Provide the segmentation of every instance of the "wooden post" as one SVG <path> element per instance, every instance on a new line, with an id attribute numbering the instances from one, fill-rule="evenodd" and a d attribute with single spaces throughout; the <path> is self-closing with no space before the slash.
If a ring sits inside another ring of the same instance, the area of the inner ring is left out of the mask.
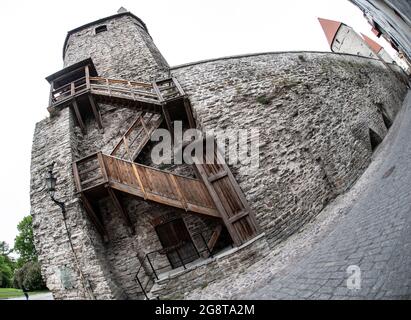
<path id="1" fill-rule="evenodd" d="M 86 64 L 85 69 L 86 85 L 87 89 L 90 89 L 90 75 L 89 66 L 87 65 Z"/>
<path id="2" fill-rule="evenodd" d="M 144 199 L 146 200 L 147 199 L 147 195 L 144 187 L 140 176 L 138 170 L 138 169 L 135 163 L 133 161 L 132 165 L 133 171 L 137 179 L 139 185 L 144 195 Z"/>
<path id="3" fill-rule="evenodd" d="M 104 181 L 107 182 L 108 182 L 108 177 L 107 173 L 103 156 L 101 152 L 98 152 L 97 154 L 97 158 L 100 166 Z"/>
<path id="4" fill-rule="evenodd" d="M 81 183 L 79 175 L 77 163 L 75 162 L 74 161 L 72 165 L 73 169 L 73 173 L 76 187 L 78 193 L 82 191 Z"/>
<path id="5" fill-rule="evenodd" d="M 103 131 L 103 126 L 102 121 L 101 114 L 96 104 L 92 95 L 90 93 L 88 96 L 89 100 L 92 110 L 93 114 L 95 118 L 99 129 L 102 134 Z"/>
<path id="6" fill-rule="evenodd" d="M 52 81 L 50 85 L 50 90 L 49 103 L 49 107 L 52 107 L 53 105 L 53 97 L 54 85 L 54 81 Z"/>
<path id="7" fill-rule="evenodd" d="M 84 135 L 86 132 L 86 127 L 84 123 L 80 112 L 78 106 L 76 99 L 73 99 L 72 103 L 75 114 L 82 132 Z M 72 83 L 72 91 L 74 87 L 74 83 Z"/>
<path id="8" fill-rule="evenodd" d="M 173 128 L 170 115 L 168 109 L 167 109 L 165 104 L 163 104 L 162 107 L 163 114 L 166 121 L 167 127 L 171 135 L 172 140 L 174 139 L 174 135 Z"/>
<path id="9" fill-rule="evenodd" d="M 164 100 L 160 91 L 156 82 L 153 82 L 152 85 L 154 90 L 158 97 L 158 99 L 160 103 L 164 102 Z"/>
<path id="10" fill-rule="evenodd" d="M 169 177 L 171 177 L 172 184 L 173 184 L 176 190 L 179 197 L 181 203 L 185 210 L 188 211 L 187 201 L 186 200 L 181 190 L 180 185 L 179 185 L 177 180 L 173 174 L 170 174 Z"/>

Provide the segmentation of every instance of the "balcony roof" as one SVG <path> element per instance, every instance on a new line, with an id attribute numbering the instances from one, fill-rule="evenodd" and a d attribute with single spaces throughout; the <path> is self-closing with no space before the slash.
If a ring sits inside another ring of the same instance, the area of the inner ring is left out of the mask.
<path id="1" fill-rule="evenodd" d="M 60 78 L 65 75 L 67 75 L 79 69 L 88 65 L 89 67 L 90 72 L 90 76 L 97 76 L 98 74 L 91 58 L 87 58 L 87 59 L 80 61 L 65 68 L 61 70 L 46 77 L 46 80 L 50 83 Z"/>

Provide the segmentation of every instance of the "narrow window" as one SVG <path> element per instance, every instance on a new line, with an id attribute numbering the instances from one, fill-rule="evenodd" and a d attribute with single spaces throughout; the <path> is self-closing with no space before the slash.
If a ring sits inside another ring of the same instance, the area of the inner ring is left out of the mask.
<path id="1" fill-rule="evenodd" d="M 95 28 L 95 34 L 99 34 L 99 33 L 107 31 L 107 27 L 106 25 L 102 25 L 100 26 Z"/>
<path id="2" fill-rule="evenodd" d="M 382 141 L 381 137 L 374 131 L 373 130 L 369 128 L 369 133 L 371 148 L 371 149 L 373 152 Z"/>

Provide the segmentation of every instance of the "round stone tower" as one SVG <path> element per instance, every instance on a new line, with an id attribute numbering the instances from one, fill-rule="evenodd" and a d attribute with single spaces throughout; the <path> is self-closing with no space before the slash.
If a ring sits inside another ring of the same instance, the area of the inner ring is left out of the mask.
<path id="1" fill-rule="evenodd" d="M 88 58 L 92 59 L 100 76 L 110 78 L 120 78 L 138 81 L 151 81 L 155 79 L 163 78 L 167 75 L 169 67 L 167 62 L 157 48 L 148 32 L 147 28 L 143 21 L 130 12 L 123 10 L 119 10 L 119 13 L 87 24 L 79 27 L 68 32 L 64 45 L 63 52 L 64 66 L 67 67 Z"/>

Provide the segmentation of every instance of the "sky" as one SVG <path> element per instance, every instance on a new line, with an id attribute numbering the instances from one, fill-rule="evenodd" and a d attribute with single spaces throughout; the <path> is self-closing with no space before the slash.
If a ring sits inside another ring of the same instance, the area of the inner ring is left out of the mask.
<path id="1" fill-rule="evenodd" d="M 72 0 L 68 1 L 54 0 L 0 0 L 0 39 L 2 43 L 0 53 L 0 88 L 1 92 L 0 135 L 1 150 L 0 165 L 0 241 L 5 241 L 12 245 L 17 234 L 17 224 L 25 216 L 30 214 L 30 165 L 31 149 L 35 123 L 48 116 L 47 108 L 49 87 L 45 77 L 63 68 L 62 49 L 67 31 L 87 23 L 116 13 L 122 5 L 144 21 L 157 46 L 171 66 L 207 59 L 240 54 L 281 51 L 330 51 L 329 47 L 317 17 L 340 21 L 367 35 L 392 52 L 385 40 L 376 38 L 370 31 L 371 27 L 363 17 L 362 12 L 347 0 L 206 0 L 158 0 L 154 1 L 130 0 Z"/>

